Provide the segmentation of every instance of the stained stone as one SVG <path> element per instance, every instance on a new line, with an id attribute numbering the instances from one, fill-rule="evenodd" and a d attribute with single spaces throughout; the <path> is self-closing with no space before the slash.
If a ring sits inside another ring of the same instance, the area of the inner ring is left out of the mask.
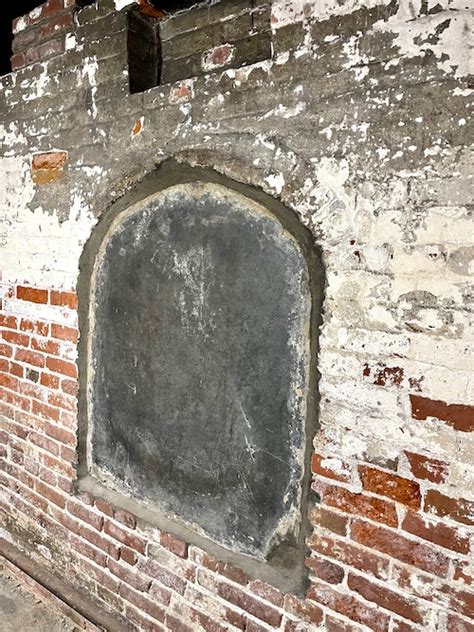
<path id="1" fill-rule="evenodd" d="M 269 212 L 255 202 L 216 185 L 188 184 L 167 190 L 126 211 L 114 221 L 98 255 L 92 291 L 93 321 L 91 348 L 90 406 L 91 410 L 90 453 L 97 477 L 106 476 L 122 491 L 147 502 L 228 548 L 262 559 L 294 526 L 299 514 L 305 439 L 304 427 L 309 375 L 309 330 L 311 295 L 307 263 L 297 239 Z"/>

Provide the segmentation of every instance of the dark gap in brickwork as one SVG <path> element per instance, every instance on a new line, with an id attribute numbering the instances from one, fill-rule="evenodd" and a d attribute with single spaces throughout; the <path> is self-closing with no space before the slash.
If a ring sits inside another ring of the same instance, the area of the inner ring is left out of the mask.
<path id="1" fill-rule="evenodd" d="M 193 3 L 189 10 L 174 11 L 163 19 L 147 18 L 139 8 L 130 13 L 129 34 L 129 60 L 131 92 L 140 92 L 162 83 L 167 84 L 217 71 L 249 65 L 271 58 L 270 3 L 259 0 L 231 0 L 214 3 Z M 159 3 L 161 8 L 168 9 L 167 4 Z"/>
<path id="2" fill-rule="evenodd" d="M 156 86 L 160 83 L 161 73 L 161 48 L 159 35 L 156 20 L 143 15 L 137 10 L 132 10 L 128 16 L 128 40 L 127 44 L 128 50 L 129 72 L 130 92 L 135 93 L 142 92 Z"/>
<path id="3" fill-rule="evenodd" d="M 29 12 L 41 4 L 40 0 L 15 0 L 15 2 L 3 2 L 0 11 L 0 77 L 11 72 L 11 64 L 10 59 L 12 55 L 12 46 L 13 40 L 12 23 L 14 19 Z"/>

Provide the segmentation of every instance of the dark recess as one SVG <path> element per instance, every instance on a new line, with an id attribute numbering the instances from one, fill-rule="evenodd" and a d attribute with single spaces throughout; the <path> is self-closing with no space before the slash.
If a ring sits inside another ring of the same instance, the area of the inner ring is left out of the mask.
<path id="1" fill-rule="evenodd" d="M 13 40 L 12 25 L 13 20 L 17 17 L 22 16 L 41 4 L 38 0 L 15 0 L 15 2 L 5 2 L 2 6 L 0 12 L 0 75 L 5 75 L 11 71 L 10 58 L 12 54 L 12 42 Z"/>
<path id="2" fill-rule="evenodd" d="M 0 77 L 11 72 L 10 58 L 12 54 L 12 43 L 13 39 L 12 26 L 12 21 L 16 18 L 24 15 L 43 3 L 38 0 L 16 0 L 13 2 L 3 2 L 0 11 Z M 192 0 L 178 1 L 175 2 L 169 1 L 160 2 L 159 0 L 153 0 L 151 4 L 166 11 L 172 12 L 190 7 L 200 3 Z M 94 3 L 94 0 L 76 0 L 77 7 L 83 7 Z"/>

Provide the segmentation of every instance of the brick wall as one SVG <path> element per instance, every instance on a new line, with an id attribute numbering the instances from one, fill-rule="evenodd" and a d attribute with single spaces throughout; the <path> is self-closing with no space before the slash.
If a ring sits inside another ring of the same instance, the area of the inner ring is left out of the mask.
<path id="1" fill-rule="evenodd" d="M 2 536 L 39 563 L 89 591 L 91 596 L 137 629 L 148 630 L 414 631 L 469 632 L 474 629 L 472 572 L 473 476 L 473 389 L 469 289 L 473 253 L 468 168 L 470 91 L 467 84 L 466 6 L 460 2 L 400 4 L 357 0 L 343 4 L 276 0 L 270 4 L 272 57 L 251 66 L 222 70 L 208 67 L 206 74 L 129 95 L 127 31 L 126 3 L 103 0 L 76 13 L 73 22 L 52 28 L 75 8 L 51 1 L 16 23 L 15 72 L 0 79 L 1 341 L 0 345 Z M 97 221 L 106 209 L 167 158 L 208 166 L 276 196 L 295 211 L 323 249 L 327 280 L 320 354 L 320 429 L 315 438 L 307 564 L 311 580 L 305 597 L 288 596 L 199 549 L 92 495 L 74 493 L 76 476 L 78 307 L 76 293 L 81 252 Z M 50 58 L 27 53 L 44 40 L 20 41 L 28 33 L 60 42 L 67 30 L 69 41 Z M 243 1 L 229 3 L 225 22 L 243 15 L 253 3 Z"/>

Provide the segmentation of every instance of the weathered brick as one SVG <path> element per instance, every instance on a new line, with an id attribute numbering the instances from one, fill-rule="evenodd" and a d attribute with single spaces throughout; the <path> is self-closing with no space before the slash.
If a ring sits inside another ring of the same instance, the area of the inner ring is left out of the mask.
<path id="1" fill-rule="evenodd" d="M 343 462 L 338 458 L 334 457 L 326 457 L 319 454 L 313 454 L 312 457 L 311 469 L 314 474 L 343 482 L 348 482 L 350 479 L 350 468 L 348 464 Z"/>
<path id="2" fill-rule="evenodd" d="M 413 509 L 419 509 L 421 502 L 421 496 L 419 484 L 414 481 L 370 467 L 360 465 L 358 469 L 364 489 L 370 492 L 391 498 L 396 501 L 409 506 Z"/>
<path id="3" fill-rule="evenodd" d="M 186 586 L 186 580 L 175 573 L 171 570 L 151 560 L 140 560 L 138 565 L 139 569 L 164 586 L 182 595 L 184 593 Z"/>
<path id="4" fill-rule="evenodd" d="M 423 515 L 407 512 L 401 526 L 405 531 L 443 547 L 459 553 L 465 554 L 469 553 L 470 547 L 468 535 L 455 528 L 440 522 L 433 522 Z"/>
<path id="5" fill-rule="evenodd" d="M 330 584 L 340 584 L 344 577 L 344 569 L 330 561 L 313 554 L 313 556 L 306 558 L 305 563 L 306 567 L 310 570 L 310 574 Z"/>
<path id="6" fill-rule="evenodd" d="M 110 558 L 107 561 L 107 566 L 112 573 L 130 586 L 141 592 L 146 592 L 149 588 L 151 584 L 151 580 L 139 573 L 135 567 L 126 566 Z"/>
<path id="7" fill-rule="evenodd" d="M 51 290 L 50 297 L 50 301 L 52 305 L 56 305 L 68 307 L 72 309 L 77 309 L 78 303 L 77 294 L 73 292 L 67 292 L 61 291 Z"/>
<path id="8" fill-rule="evenodd" d="M 447 517 L 455 521 L 470 525 L 474 525 L 474 502 L 461 498 L 458 499 L 449 497 L 436 490 L 428 490 L 425 497 L 424 508 L 425 512 L 433 513 L 441 517 Z"/>
<path id="9" fill-rule="evenodd" d="M 65 361 L 58 358 L 48 357 L 46 363 L 47 368 L 53 372 L 62 374 L 72 378 L 76 378 L 78 374 L 77 369 L 77 365 L 71 362 Z"/>
<path id="10" fill-rule="evenodd" d="M 160 535 L 160 544 L 169 550 L 176 555 L 183 558 L 187 558 L 188 554 L 188 545 L 184 542 L 172 535 L 168 533 L 162 532 Z"/>
<path id="11" fill-rule="evenodd" d="M 365 602 L 350 594 L 338 591 L 333 587 L 318 581 L 319 582 L 313 582 L 307 593 L 308 598 L 356 622 L 366 626 L 371 630 L 378 632 L 388 632 L 389 619 L 388 615 L 369 605 Z"/>
<path id="12" fill-rule="evenodd" d="M 380 578 L 388 577 L 389 561 L 381 556 L 375 554 L 357 545 L 347 541 L 325 536 L 315 532 L 310 538 L 308 544 L 311 549 L 339 561 L 352 567 Z"/>
<path id="13" fill-rule="evenodd" d="M 55 324 L 51 324 L 51 337 L 56 338 L 63 340 L 73 342 L 77 342 L 78 338 L 78 333 L 77 329 L 72 328 Z"/>
<path id="14" fill-rule="evenodd" d="M 87 507 L 76 501 L 70 498 L 67 503 L 67 510 L 73 515 L 89 525 L 90 525 L 99 531 L 102 529 L 103 523 L 103 516 L 91 510 Z"/>
<path id="15" fill-rule="evenodd" d="M 431 417 L 444 421 L 448 425 L 459 431 L 466 432 L 470 432 L 474 431 L 474 406 L 459 404 L 448 404 L 442 401 L 429 399 L 424 397 L 410 395 L 410 399 L 413 418 L 417 420 L 426 420 Z"/>
<path id="16" fill-rule="evenodd" d="M 118 541 L 139 553 L 143 554 L 145 551 L 146 542 L 143 538 L 122 528 L 110 520 L 106 519 L 104 522 L 104 532 L 106 533 Z"/>
<path id="17" fill-rule="evenodd" d="M 351 537 L 357 542 L 391 556 L 413 566 L 444 577 L 447 575 L 449 564 L 449 558 L 441 552 L 433 550 L 433 548 L 428 545 L 411 540 L 391 530 L 364 522 L 356 519 L 351 527 Z"/>
<path id="18" fill-rule="evenodd" d="M 411 472 L 417 479 L 426 480 L 436 483 L 443 483 L 446 479 L 448 469 L 448 465 L 443 461 L 404 450 L 410 464 Z"/>
<path id="19" fill-rule="evenodd" d="M 282 614 L 270 605 L 260 601 L 233 585 L 223 582 L 218 582 L 218 595 L 222 598 L 268 624 L 276 627 L 281 624 Z"/>
<path id="20" fill-rule="evenodd" d="M 139 608 L 139 609 L 155 619 L 162 622 L 165 620 L 165 609 L 143 595 L 124 584 L 121 584 L 120 589 L 120 595 L 129 602 Z"/>
<path id="21" fill-rule="evenodd" d="M 402 617 L 410 620 L 417 624 L 422 624 L 424 620 L 423 612 L 414 599 L 409 599 L 378 583 L 375 584 L 363 577 L 349 573 L 348 581 L 348 585 L 350 589 L 358 593 L 368 601 L 372 601 L 379 606 L 397 614 Z"/>
<path id="22" fill-rule="evenodd" d="M 43 289 L 39 289 L 31 287 L 22 286 L 18 286 L 16 290 L 16 295 L 18 299 L 35 303 L 44 304 L 48 302 L 48 290 Z"/>
<path id="23" fill-rule="evenodd" d="M 337 508 L 350 514 L 362 515 L 376 521 L 392 526 L 398 525 L 398 519 L 394 503 L 372 497 L 362 494 L 355 494 L 343 488 L 317 481 L 312 486 L 315 491 L 319 493 L 324 504 Z"/>

